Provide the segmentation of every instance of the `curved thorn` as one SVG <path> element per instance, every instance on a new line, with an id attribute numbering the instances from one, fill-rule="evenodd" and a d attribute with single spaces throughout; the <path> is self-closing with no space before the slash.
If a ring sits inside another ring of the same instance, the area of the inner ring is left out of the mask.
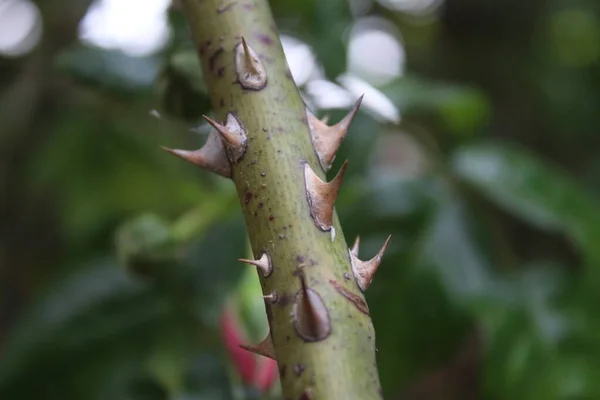
<path id="1" fill-rule="evenodd" d="M 228 160 L 224 149 L 218 134 L 216 132 L 212 131 L 209 135 L 207 140 L 203 147 L 197 150 L 189 151 L 187 150 L 173 149 L 161 146 L 162 149 L 193 164 L 227 178 L 231 178 L 231 166 Z"/>
<path id="2" fill-rule="evenodd" d="M 357 283 L 359 287 L 363 292 L 367 289 L 371 282 L 375 273 L 380 265 L 383 256 L 388 246 L 391 236 L 389 235 L 379 252 L 371 260 L 363 261 L 357 258 L 352 249 L 349 249 L 349 253 L 351 261 L 351 267 Z"/>
<path id="3" fill-rule="evenodd" d="M 256 345 L 240 345 L 240 347 L 246 350 L 261 356 L 267 357 L 276 360 L 275 350 L 272 339 L 271 333 L 269 332 L 266 338 L 262 341 Z"/>
<path id="4" fill-rule="evenodd" d="M 321 230 L 326 231 L 331 230 L 333 217 L 334 205 L 338 193 L 341 186 L 348 163 L 347 159 L 341 167 L 337 175 L 329 182 L 324 182 L 312 169 L 308 163 L 304 163 L 305 175 L 305 186 L 310 213 L 315 223 Z"/>
<path id="5" fill-rule="evenodd" d="M 356 236 L 355 240 L 351 249 L 351 251 L 355 257 L 358 257 L 359 252 L 360 240 L 360 236 Z"/>
<path id="6" fill-rule="evenodd" d="M 203 118 L 219 133 L 225 148 L 227 156 L 232 163 L 236 163 L 245 153 L 247 145 L 247 133 L 241 122 L 237 119 L 233 113 L 228 113 L 226 119 L 226 124 L 223 125 L 203 114 Z"/>
<path id="7" fill-rule="evenodd" d="M 328 119 L 324 118 L 320 121 L 307 107 L 306 111 L 308 124 L 313 147 L 319 159 L 321 165 L 324 171 L 328 171 L 331 167 L 336 153 L 340 146 L 345 136 L 347 131 L 357 112 L 364 96 L 363 94 L 357 100 L 354 105 L 345 117 L 339 122 L 331 127 L 326 124 Z"/>

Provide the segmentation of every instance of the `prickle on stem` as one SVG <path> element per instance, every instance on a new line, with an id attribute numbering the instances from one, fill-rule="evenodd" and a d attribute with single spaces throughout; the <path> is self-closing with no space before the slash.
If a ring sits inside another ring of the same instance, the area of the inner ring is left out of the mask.
<path id="1" fill-rule="evenodd" d="M 257 91 L 263 89 L 267 83 L 267 74 L 264 66 L 255 50 L 246 41 L 242 36 L 241 42 L 237 46 L 235 52 L 235 64 L 238 81 L 243 88 Z"/>
<path id="2" fill-rule="evenodd" d="M 258 260 L 254 260 L 245 259 L 241 258 L 237 260 L 257 267 L 257 269 L 261 272 L 264 277 L 268 277 L 272 274 L 273 268 L 272 263 L 268 253 L 264 252 Z"/>
<path id="3" fill-rule="evenodd" d="M 241 121 L 232 113 L 228 113 L 226 117 L 226 123 L 223 125 L 206 116 L 203 116 L 206 121 L 220 134 L 227 157 L 231 163 L 237 163 L 242 158 L 246 151 L 247 147 L 247 133 Z"/>
<path id="4" fill-rule="evenodd" d="M 265 339 L 256 345 L 240 345 L 240 347 L 255 354 L 266 357 L 276 360 L 276 356 L 271 334 L 269 332 Z"/>
<path id="5" fill-rule="evenodd" d="M 390 234 L 376 256 L 367 261 L 363 261 L 358 258 L 359 245 L 360 241 L 358 236 L 353 246 L 349 251 L 352 270 L 357 283 L 362 292 L 366 291 L 372 280 L 374 275 L 380 264 L 383 256 L 388 246 L 391 236 Z"/>
<path id="6" fill-rule="evenodd" d="M 331 323 L 329 313 L 325 304 L 318 293 L 307 286 L 304 275 L 300 274 L 301 284 L 301 288 L 296 295 L 292 311 L 293 325 L 298 335 L 306 342 L 314 342 L 322 340 L 328 337 L 331 331 Z"/>
<path id="7" fill-rule="evenodd" d="M 340 188 L 343 181 L 343 177 L 347 167 L 348 161 L 345 161 L 337 175 L 329 182 L 324 182 L 312 169 L 308 163 L 304 163 L 304 168 L 305 186 L 307 198 L 311 215 L 315 223 L 321 230 L 326 231 L 332 230 L 332 222 L 334 211 L 334 205 Z"/>
<path id="8" fill-rule="evenodd" d="M 306 111 L 309 130 L 313 147 L 319 159 L 322 168 L 326 172 L 330 169 L 335 157 L 336 153 L 340 146 L 345 136 L 347 131 L 359 108 L 364 95 L 361 95 L 352 108 L 342 120 L 333 126 L 328 126 L 327 122 L 329 118 L 327 116 L 320 120 L 307 108 Z"/>
<path id="9" fill-rule="evenodd" d="M 217 131 L 212 129 L 207 140 L 203 147 L 197 150 L 192 151 L 176 149 L 172 149 L 162 146 L 160 147 L 164 150 L 189 162 L 202 168 L 227 178 L 232 177 L 231 166 L 225 153 L 225 149 Z"/>

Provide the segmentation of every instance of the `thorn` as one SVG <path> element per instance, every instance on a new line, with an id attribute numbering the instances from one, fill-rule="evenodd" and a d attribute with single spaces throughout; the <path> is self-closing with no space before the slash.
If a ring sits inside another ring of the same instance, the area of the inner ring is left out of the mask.
<path id="1" fill-rule="evenodd" d="M 261 356 L 267 357 L 276 360 L 275 350 L 270 332 L 269 332 L 266 338 L 257 345 L 240 345 L 240 347 L 246 350 Z"/>
<path id="2" fill-rule="evenodd" d="M 191 151 L 176 149 L 172 149 L 162 146 L 160 147 L 164 150 L 193 164 L 227 178 L 231 178 L 231 166 L 228 160 L 222 143 L 217 132 L 211 131 L 206 142 L 202 148 L 197 150 Z"/>
<path id="3" fill-rule="evenodd" d="M 327 114 L 320 119 L 320 120 L 323 124 L 327 124 L 329 122 L 330 116 L 331 115 Z"/>
<path id="4" fill-rule="evenodd" d="M 246 64 L 251 72 L 255 74 L 261 73 L 255 64 L 255 61 L 252 56 L 252 53 L 254 53 L 249 47 L 244 37 L 241 38 L 241 39 L 243 47 L 245 59 Z"/>
<path id="5" fill-rule="evenodd" d="M 361 237 L 357 236 L 351 249 L 351 251 L 355 257 L 358 257 L 359 251 L 360 242 L 360 238 Z"/>
<path id="6" fill-rule="evenodd" d="M 267 76 L 265 68 L 255 50 L 246 42 L 245 38 L 242 37 L 241 43 L 236 48 L 236 55 L 235 60 L 237 76 L 239 82 L 243 88 L 253 90 L 261 90 L 267 85 Z"/>
<path id="7" fill-rule="evenodd" d="M 354 252 L 354 248 L 349 250 L 351 262 L 352 270 L 359 287 L 363 292 L 367 289 L 371 282 L 375 273 L 380 265 L 382 257 L 388 246 L 391 236 L 390 234 L 375 257 L 367 261 L 363 261 L 357 258 L 357 256 Z M 355 241 L 356 250 L 358 253 L 358 247 Z"/>
<path id="8" fill-rule="evenodd" d="M 277 302 L 278 300 L 278 296 L 276 292 L 275 292 L 270 293 L 270 294 L 262 296 L 263 299 L 269 303 L 271 303 L 272 304 Z"/>
<path id="9" fill-rule="evenodd" d="M 246 131 L 241 122 L 237 119 L 233 113 L 228 113 L 226 119 L 226 124 L 222 125 L 207 116 L 203 115 L 203 118 L 219 133 L 225 148 L 227 156 L 231 162 L 236 163 L 245 153 L 247 145 L 247 138 Z"/>
<path id="10" fill-rule="evenodd" d="M 334 227 L 332 225 L 331 227 L 331 231 L 330 229 L 331 235 L 331 241 L 334 242 L 335 240 L 336 235 L 336 231 Z"/>
<path id="11" fill-rule="evenodd" d="M 329 314 L 325 304 L 318 293 L 307 286 L 304 274 L 300 273 L 301 288 L 296 295 L 292 313 L 293 325 L 298 335 L 306 342 L 313 342 L 325 339 L 331 333 L 331 324 Z"/>
<path id="12" fill-rule="evenodd" d="M 357 112 L 364 96 L 362 94 L 357 100 L 352 108 L 344 118 L 339 122 L 332 126 L 327 126 L 328 117 L 319 120 L 310 110 L 306 109 L 309 129 L 313 146 L 323 169 L 326 173 L 330 169 L 335 157 L 335 155 L 341 144 L 351 123 Z"/>
<path id="13" fill-rule="evenodd" d="M 261 257 L 257 260 L 250 260 L 241 258 L 237 260 L 255 266 L 260 270 L 264 277 L 270 276 L 273 270 L 271 261 L 269 255 L 265 252 L 263 252 Z"/>
<path id="14" fill-rule="evenodd" d="M 308 163 L 305 163 L 305 184 L 308 202 L 311 215 L 317 226 L 324 231 L 329 231 L 332 227 L 332 223 L 335 201 L 343 180 L 343 177 L 347 167 L 348 161 L 346 160 L 335 177 L 329 182 L 322 181 L 314 172 Z"/>

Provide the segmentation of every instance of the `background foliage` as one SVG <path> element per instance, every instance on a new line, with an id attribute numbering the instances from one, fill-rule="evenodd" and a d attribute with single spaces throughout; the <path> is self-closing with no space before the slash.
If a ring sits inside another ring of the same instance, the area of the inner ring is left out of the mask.
<path id="1" fill-rule="evenodd" d="M 600 280 L 600 163 L 598 159 L 600 115 L 600 4 L 592 0 L 503 0 L 447 0 L 434 12 L 421 14 L 392 8 L 403 1 L 367 2 L 286 0 L 272 3 L 280 30 L 310 45 L 327 81 L 334 81 L 349 69 L 348 29 L 361 18 L 378 17 L 400 32 L 406 59 L 403 73 L 371 88 L 335 162 L 351 160 L 338 205 L 348 243 L 360 233 L 364 255 L 373 255 L 389 232 L 394 238 L 367 296 L 377 333 L 378 361 L 386 399 L 600 399 L 600 319 L 597 309 Z M 77 32 L 90 0 L 37 2 L 45 29 L 38 45 L 26 55 L 0 58 L 0 399 L 230 399 L 256 396 L 240 382 L 223 347 L 218 321 L 225 304 L 241 306 L 249 336 L 257 340 L 263 318 L 255 285 L 235 259 L 248 255 L 243 221 L 232 184 L 162 153 L 157 146 L 196 148 L 204 141 L 203 125 L 191 131 L 210 107 L 182 17 L 176 9 L 168 12 L 173 39 L 155 55 L 133 56 L 79 42 Z M 368 106 L 367 99 L 385 95 L 403 117 L 398 125 Z M 320 107 L 336 122 L 345 110 Z M 308 83 L 302 86 L 308 101 L 313 100 Z M 148 115 L 151 109 L 160 110 L 161 119 Z"/>

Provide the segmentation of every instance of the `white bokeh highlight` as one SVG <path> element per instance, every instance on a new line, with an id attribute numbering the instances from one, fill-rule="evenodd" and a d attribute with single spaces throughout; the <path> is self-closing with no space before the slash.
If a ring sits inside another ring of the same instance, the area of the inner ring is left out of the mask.
<path id="1" fill-rule="evenodd" d="M 28 0 L 0 0 L 0 54 L 10 57 L 18 57 L 26 54 L 32 50 L 40 40 L 42 32 L 41 18 L 40 11 L 34 3 Z"/>
<path id="2" fill-rule="evenodd" d="M 80 37 L 82 41 L 107 49 L 120 50 L 129 55 L 136 56 L 145 56 L 156 52 L 163 48 L 170 39 L 171 33 L 168 24 L 166 12 L 170 4 L 170 0 L 97 0 L 90 9 L 80 25 Z"/>

